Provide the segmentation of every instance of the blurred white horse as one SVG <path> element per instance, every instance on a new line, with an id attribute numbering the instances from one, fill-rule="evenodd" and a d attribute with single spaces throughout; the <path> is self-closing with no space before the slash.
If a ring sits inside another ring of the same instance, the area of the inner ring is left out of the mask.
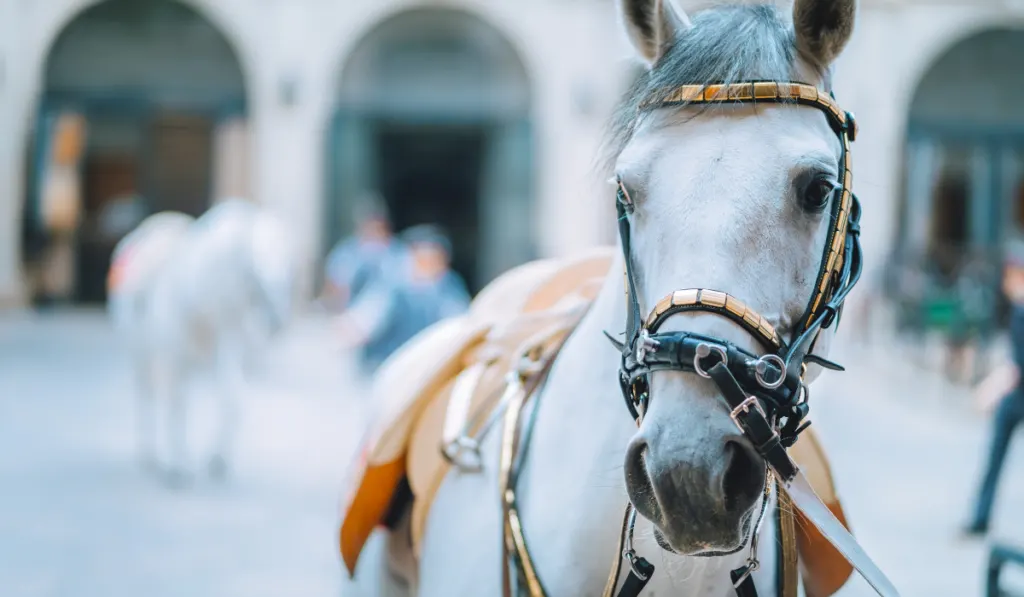
<path id="1" fill-rule="evenodd" d="M 138 404 L 137 430 L 141 459 L 146 466 L 165 472 L 169 482 L 176 485 L 190 480 L 196 471 L 187 447 L 187 398 L 182 390 L 187 376 L 207 368 L 219 385 L 215 393 L 220 413 L 214 449 L 207 463 L 211 476 L 224 477 L 237 429 L 246 367 L 289 322 L 293 309 L 298 266 L 292 241 L 283 223 L 265 210 L 243 200 L 232 199 L 221 202 L 197 220 L 180 213 L 164 212 L 151 216 L 117 245 L 113 258 L 109 307 L 114 324 L 130 338 L 137 382 Z"/>

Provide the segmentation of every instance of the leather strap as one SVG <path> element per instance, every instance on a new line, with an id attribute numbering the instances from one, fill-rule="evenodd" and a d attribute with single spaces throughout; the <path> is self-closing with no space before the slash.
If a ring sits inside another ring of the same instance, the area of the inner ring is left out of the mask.
<path id="1" fill-rule="evenodd" d="M 746 565 L 730 572 L 730 577 L 734 587 L 737 597 L 759 597 L 753 579 L 753 575 L 749 565 Z"/>
<path id="2" fill-rule="evenodd" d="M 642 557 L 638 557 L 632 550 L 632 537 L 635 514 L 632 504 L 628 503 L 625 509 L 622 527 L 619 536 L 616 555 L 610 570 L 609 577 L 602 593 L 602 597 L 611 597 L 614 593 L 619 597 L 637 597 L 646 586 L 655 572 L 655 567 L 649 561 Z M 622 570 L 624 559 L 629 563 L 629 571 L 621 589 L 615 593 Z"/>
<path id="3" fill-rule="evenodd" d="M 643 577 L 638 576 L 636 572 L 631 568 L 627 578 L 617 596 L 618 597 L 637 597 L 646 586 L 654 572 L 654 566 L 644 559 L 641 558 L 637 560 L 636 565 Z"/>
<path id="4" fill-rule="evenodd" d="M 797 597 L 799 580 L 798 555 L 798 546 L 795 517 L 792 501 L 781 484 L 776 483 L 777 495 L 776 522 L 777 528 L 779 552 L 778 557 L 778 597 Z"/>
<path id="5" fill-rule="evenodd" d="M 625 510 L 621 529 L 619 535 L 615 555 L 604 590 L 602 592 L 602 597 L 612 597 L 619 580 L 620 576 L 624 545 L 626 535 L 630 518 L 630 506 L 628 503 Z"/>
<path id="6" fill-rule="evenodd" d="M 732 410 L 731 416 L 742 432 L 750 439 L 754 446 L 778 477 L 785 482 L 795 476 L 798 469 L 790 458 L 782 444 L 781 439 L 767 419 L 763 408 L 756 398 L 746 395 L 726 365 L 720 361 L 707 372 L 719 388 Z"/>
<path id="7" fill-rule="evenodd" d="M 504 597 L 513 597 L 513 571 L 518 580 L 522 579 L 526 593 L 531 597 L 545 597 L 547 593 L 533 565 L 519 516 L 515 490 L 539 404 L 534 405 L 525 429 L 520 430 L 520 420 L 523 408 L 527 400 L 534 395 L 547 376 L 568 336 L 568 331 L 560 329 L 548 334 L 539 334 L 525 344 L 521 353 L 525 355 L 535 346 L 542 346 L 559 333 L 563 336 L 550 347 L 548 353 L 537 360 L 543 364 L 526 379 L 510 379 L 510 383 L 519 385 L 518 391 L 510 392 L 510 398 L 505 413 L 500 458 L 499 479 L 504 525 L 502 590 Z"/>
<path id="8" fill-rule="evenodd" d="M 636 277 L 632 266 L 631 239 L 629 217 L 633 212 L 635 208 L 633 201 L 621 180 L 618 180 L 617 211 L 620 237 L 624 258 L 628 291 L 629 305 L 627 313 L 626 332 L 627 343 L 631 344 L 638 335 L 643 319 L 635 282 Z M 627 346 L 627 350 L 632 350 L 632 346 Z"/>

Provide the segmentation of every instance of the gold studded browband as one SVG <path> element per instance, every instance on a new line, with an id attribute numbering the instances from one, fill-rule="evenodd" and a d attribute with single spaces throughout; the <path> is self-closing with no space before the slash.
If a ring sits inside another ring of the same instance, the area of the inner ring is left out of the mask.
<path id="1" fill-rule="evenodd" d="M 688 85 L 679 86 L 660 99 L 655 98 L 641 103 L 640 109 L 648 109 L 682 104 L 739 103 L 780 103 L 791 102 L 818 107 L 839 125 L 845 127 L 848 116 L 830 95 L 819 91 L 815 86 L 809 84 L 770 81 L 766 82 L 747 82 L 728 84 Z M 857 136 L 854 129 L 852 137 Z"/>

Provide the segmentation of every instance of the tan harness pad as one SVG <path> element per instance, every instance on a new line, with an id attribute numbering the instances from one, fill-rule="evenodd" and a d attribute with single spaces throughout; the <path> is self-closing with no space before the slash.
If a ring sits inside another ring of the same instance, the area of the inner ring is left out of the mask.
<path id="1" fill-rule="evenodd" d="M 386 513 L 395 490 L 405 475 L 405 452 L 412 429 L 426 405 L 424 398 L 432 396 L 461 369 L 464 353 L 485 335 L 487 327 L 474 323 L 467 315 L 444 321 L 428 329 L 393 354 L 383 365 L 374 381 L 371 399 L 378 400 L 378 416 L 370 425 L 349 483 L 350 495 L 344 507 L 339 537 L 341 555 L 351 575 L 354 571 L 358 557 L 367 539 Z"/>
<path id="2" fill-rule="evenodd" d="M 416 500 L 429 502 L 440 483 L 434 481 L 441 466 L 446 473 L 447 462 L 440 456 L 440 441 L 450 387 L 459 374 L 481 359 L 507 358 L 514 346 L 492 342 L 496 336 L 507 340 L 537 325 L 535 318 L 529 315 L 557 305 L 569 293 L 582 287 L 596 294 L 595 277 L 603 280 L 613 260 L 614 247 L 602 247 L 572 259 L 535 261 L 510 270 L 491 283 L 475 298 L 467 314 L 438 323 L 411 340 L 386 361 L 374 378 L 371 399 L 379 410 L 369 429 L 350 479 L 350 495 L 343 508 L 339 538 L 340 552 L 351 575 L 366 540 L 382 519 L 402 478 L 408 476 Z M 496 374 L 488 371 L 481 380 L 480 388 L 493 387 L 503 379 L 504 371 Z M 480 350 L 488 336 L 492 340 L 487 355 Z M 481 392 L 473 392 L 473 403 L 478 403 Z"/>

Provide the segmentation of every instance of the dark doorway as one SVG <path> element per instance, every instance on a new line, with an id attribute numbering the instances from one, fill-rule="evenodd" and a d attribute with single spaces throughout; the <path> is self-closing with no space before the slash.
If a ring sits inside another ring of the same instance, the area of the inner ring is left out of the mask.
<path id="1" fill-rule="evenodd" d="M 84 221 L 79 233 L 76 271 L 77 287 L 77 300 L 81 302 L 100 302 L 106 299 L 105 279 L 111 256 L 119 238 L 113 238 L 104 232 L 101 215 L 110 202 L 124 196 L 137 192 L 139 181 L 138 170 L 139 164 L 137 155 L 119 151 L 98 151 L 87 154 L 84 163 L 84 186 L 83 191 Z"/>
<path id="2" fill-rule="evenodd" d="M 90 303 L 105 299 L 106 272 L 112 247 L 147 214 L 172 209 L 199 216 L 210 204 L 214 175 L 214 139 L 219 122 L 245 114 L 245 81 L 234 49 L 217 28 L 187 2 L 175 0 L 102 0 L 83 10 L 59 33 L 47 55 L 29 182 L 25 210 L 35 220 L 26 222 L 26 236 L 32 240 L 32 253 L 41 255 L 32 263 L 33 280 L 56 278 L 60 283 L 38 283 L 32 294 L 65 302 L 72 299 Z M 74 234 L 73 258 L 77 271 L 49 266 L 44 249 L 58 241 L 39 214 L 46 203 L 41 196 L 43 182 L 51 179 L 54 166 L 49 147 L 54 141 L 53 123 L 68 113 L 85 119 L 84 149 L 75 159 L 80 205 L 80 223 Z"/>
<path id="3" fill-rule="evenodd" d="M 151 126 L 152 134 L 150 159 L 151 169 L 148 187 L 148 200 L 154 205 L 159 205 L 161 210 L 176 210 L 198 217 L 209 207 L 212 178 L 213 122 L 209 118 L 198 115 L 163 113 L 156 117 Z"/>
<path id="4" fill-rule="evenodd" d="M 969 225 L 972 217 L 970 211 L 971 179 L 971 148 L 951 146 L 947 148 L 947 156 L 939 175 L 933 193 L 934 210 L 931 249 L 933 258 L 943 275 L 954 276 L 967 256 L 965 251 L 971 242 Z"/>
<path id="5" fill-rule="evenodd" d="M 209 207 L 212 177 L 213 121 L 208 116 L 162 112 L 130 119 L 88 118 L 94 138 L 84 157 L 82 200 L 84 209 L 82 226 L 79 231 L 76 271 L 76 300 L 85 303 L 103 302 L 106 298 L 106 275 L 113 250 L 125 231 L 112 229 L 110 224 L 120 202 L 140 201 L 143 214 L 174 209 L 198 217 Z"/>
<path id="6" fill-rule="evenodd" d="M 414 225 L 428 223 L 441 226 L 450 237 L 453 247 L 453 268 L 464 277 L 472 292 L 478 291 L 483 281 L 479 279 L 478 257 L 480 250 L 480 202 L 482 175 L 488 138 L 488 127 L 477 124 L 460 125 L 411 123 L 392 120 L 381 120 L 376 123 L 374 136 L 379 176 L 377 187 L 387 203 L 397 231 Z"/>

